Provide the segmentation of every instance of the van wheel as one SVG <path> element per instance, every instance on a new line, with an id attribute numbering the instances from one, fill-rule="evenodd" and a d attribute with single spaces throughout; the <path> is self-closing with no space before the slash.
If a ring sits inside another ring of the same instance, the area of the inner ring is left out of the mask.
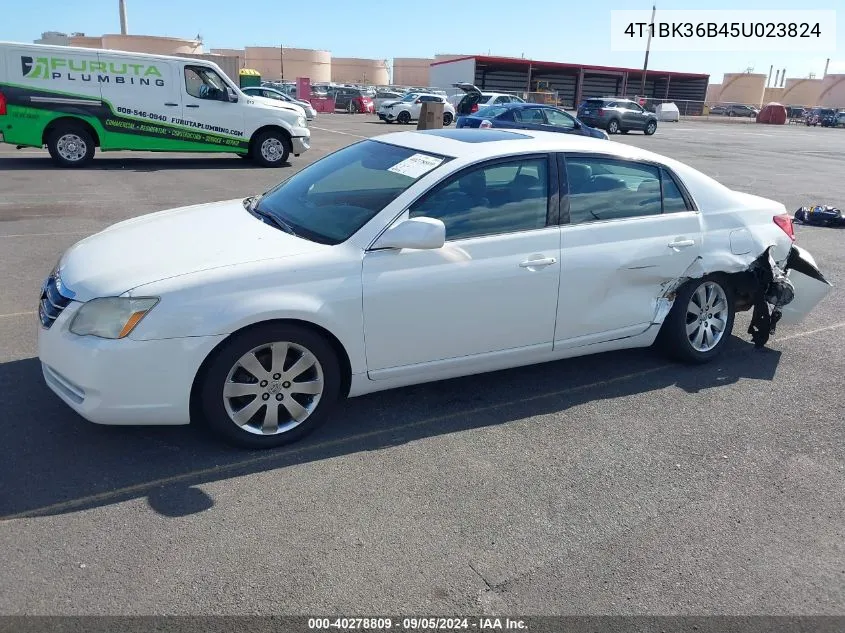
<path id="1" fill-rule="evenodd" d="M 684 285 L 678 290 L 674 304 L 661 329 L 658 340 L 660 346 L 667 355 L 682 362 L 697 364 L 708 362 L 716 357 L 721 353 L 731 336 L 735 315 L 734 298 L 732 288 L 723 275 L 709 275 L 702 278 L 692 280 Z"/>
<path id="2" fill-rule="evenodd" d="M 47 145 L 50 156 L 59 167 L 82 167 L 91 161 L 94 155 L 95 143 L 91 135 L 81 126 L 69 124 L 64 124 L 57 127 L 51 132 L 47 141 Z"/>
<path id="3" fill-rule="evenodd" d="M 329 410 L 341 396 L 341 370 L 336 354 L 330 344 L 319 334 L 309 329 L 290 324 L 268 323 L 247 330 L 230 338 L 218 350 L 200 380 L 197 394 L 205 423 L 227 442 L 241 447 L 257 449 L 270 448 L 296 441 L 312 431 L 325 420 Z"/>
<path id="4" fill-rule="evenodd" d="M 615 134 L 619 132 L 619 122 L 615 119 L 608 122 L 607 130 L 608 134 Z"/>
<path id="5" fill-rule="evenodd" d="M 253 159 L 259 164 L 265 167 L 279 167 L 287 162 L 291 149 L 289 140 L 286 135 L 281 132 L 274 130 L 269 130 L 260 134 L 256 139 L 252 154 Z"/>

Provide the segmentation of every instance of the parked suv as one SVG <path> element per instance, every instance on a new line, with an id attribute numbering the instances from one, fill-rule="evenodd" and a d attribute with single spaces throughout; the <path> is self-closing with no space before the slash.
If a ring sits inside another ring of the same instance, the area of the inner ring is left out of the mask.
<path id="1" fill-rule="evenodd" d="M 754 118 L 759 114 L 759 109 L 754 107 L 742 104 L 730 104 L 726 105 L 717 105 L 709 109 L 709 113 L 712 115 L 723 115 L 731 117 L 736 117 L 734 116 Z"/>
<path id="2" fill-rule="evenodd" d="M 628 99 L 606 98 L 591 98 L 584 101 L 577 111 L 577 117 L 588 126 L 607 130 L 608 134 L 627 133 L 632 130 L 642 131 L 647 135 L 653 135 L 657 128 L 657 115 L 646 110 L 634 101 Z"/>
<path id="3" fill-rule="evenodd" d="M 373 98 L 376 94 L 366 89 L 345 87 L 338 87 L 329 92 L 333 95 L 335 100 L 335 108 L 345 110 L 351 113 L 374 112 L 374 105 Z"/>

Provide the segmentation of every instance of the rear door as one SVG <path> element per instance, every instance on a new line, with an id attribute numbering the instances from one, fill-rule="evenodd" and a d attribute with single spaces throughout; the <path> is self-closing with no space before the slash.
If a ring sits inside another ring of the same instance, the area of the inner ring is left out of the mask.
<path id="1" fill-rule="evenodd" d="M 529 129 L 541 131 L 547 127 L 547 122 L 540 108 L 529 107 L 514 109 L 513 114 L 518 127 L 522 129 Z"/>
<path id="2" fill-rule="evenodd" d="M 649 327 L 664 304 L 659 301 L 665 291 L 665 285 L 683 276 L 701 253 L 700 216 L 673 176 L 659 165 L 586 154 L 572 154 L 561 160 L 567 194 L 562 205 L 561 258 L 562 265 L 560 297 L 555 338 L 555 348 L 573 347 L 640 334 Z"/>

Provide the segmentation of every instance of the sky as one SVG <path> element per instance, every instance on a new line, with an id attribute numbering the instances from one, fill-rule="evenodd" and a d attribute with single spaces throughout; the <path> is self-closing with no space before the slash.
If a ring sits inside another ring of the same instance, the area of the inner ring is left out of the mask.
<path id="1" fill-rule="evenodd" d="M 643 54 L 636 52 L 612 52 L 610 44 L 610 10 L 651 9 L 651 0 L 605 0 L 598 3 L 574 0 L 502 0 L 432 1 L 428 11 L 425 2 L 314 0 L 128 0 L 128 33 L 191 38 L 201 35 L 206 49 L 252 46 L 279 46 L 328 50 L 335 56 L 386 59 L 397 57 L 431 57 L 436 54 L 487 54 L 553 61 L 642 68 Z M 845 73 L 845 4 L 840 0 L 814 0 L 807 6 L 793 0 L 657 0 L 657 19 L 663 10 L 704 9 L 738 9 L 760 11 L 767 9 L 839 9 L 837 16 L 836 52 L 741 52 L 685 53 L 651 50 L 649 69 L 711 74 L 711 84 L 720 81 L 723 73 L 742 72 L 749 68 L 758 73 L 768 73 L 770 66 L 787 70 L 787 77 L 822 76 L 826 58 L 831 58 L 829 73 Z M 39 0 L 36 13 L 31 3 L 0 0 L 0 41 L 33 42 L 43 31 L 82 32 L 90 36 L 119 32 L 118 0 Z"/>

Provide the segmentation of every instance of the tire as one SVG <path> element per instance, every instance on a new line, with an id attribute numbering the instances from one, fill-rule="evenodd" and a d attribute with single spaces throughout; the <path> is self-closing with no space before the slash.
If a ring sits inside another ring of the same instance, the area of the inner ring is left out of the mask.
<path id="1" fill-rule="evenodd" d="M 253 160 L 260 165 L 266 167 L 279 167 L 287 162 L 291 149 L 290 141 L 284 133 L 274 130 L 267 130 L 259 135 L 256 139 L 251 153 Z"/>
<path id="2" fill-rule="evenodd" d="M 451 113 L 447 112 L 443 114 L 443 123 L 444 127 L 447 127 L 452 124 L 453 120 L 453 116 Z"/>
<path id="3" fill-rule="evenodd" d="M 692 364 L 701 364 L 711 361 L 721 354 L 731 335 L 735 316 L 734 295 L 731 287 L 723 275 L 709 275 L 687 282 L 678 290 L 674 304 L 663 324 L 658 339 L 659 345 L 668 356 L 679 361 Z M 699 332 L 714 332 L 713 324 L 724 323 L 715 343 L 711 340 L 708 346 L 706 338 L 702 339 L 701 345 L 695 345 L 695 339 Z M 691 308 L 696 311 L 701 301 L 712 310 L 704 313 L 705 322 L 701 325 L 696 326 L 697 318 Z M 712 311 L 714 304 L 718 311 Z M 713 317 L 718 314 L 722 319 Z M 687 333 L 688 327 L 693 331 Z"/>
<path id="4" fill-rule="evenodd" d="M 646 135 L 653 135 L 656 131 L 657 127 L 657 123 L 653 121 L 650 121 L 647 125 L 644 131 L 645 136 Z"/>
<path id="5" fill-rule="evenodd" d="M 48 151 L 51 157 L 58 166 L 68 168 L 78 168 L 87 165 L 93 158 L 95 150 L 95 142 L 91 134 L 81 125 L 70 123 L 65 123 L 57 126 L 51 131 L 47 141 Z"/>
<path id="6" fill-rule="evenodd" d="M 619 132 L 619 120 L 614 119 L 609 122 L 607 126 L 607 130 L 608 134 L 615 134 Z"/>
<path id="7" fill-rule="evenodd" d="M 267 449 L 297 441 L 318 427 L 326 418 L 329 411 L 339 398 L 341 390 L 341 373 L 338 359 L 331 344 L 317 332 L 301 326 L 281 323 L 267 323 L 247 330 L 228 339 L 213 355 L 207 367 L 199 377 L 196 392 L 204 421 L 211 430 L 229 444 L 250 449 Z M 278 352 L 281 369 L 273 366 L 272 355 Z M 228 387 L 230 394 L 246 394 L 224 396 L 227 384 L 244 385 L 239 388 Z M 308 384 L 304 391 L 298 391 L 295 384 Z M 244 369 L 244 364 L 250 365 L 257 376 Z M 243 416 L 239 424 L 234 419 L 239 413 Z M 296 368 L 300 364 L 308 367 L 303 371 Z M 299 422 L 292 412 L 304 417 Z M 305 393 L 321 389 L 318 393 Z M 273 410 L 276 416 L 274 428 Z M 267 431 L 262 430 L 266 423 Z"/>
<path id="8" fill-rule="evenodd" d="M 396 120 L 397 122 L 404 125 L 411 123 L 411 117 L 409 111 L 403 111 L 398 114 Z"/>

